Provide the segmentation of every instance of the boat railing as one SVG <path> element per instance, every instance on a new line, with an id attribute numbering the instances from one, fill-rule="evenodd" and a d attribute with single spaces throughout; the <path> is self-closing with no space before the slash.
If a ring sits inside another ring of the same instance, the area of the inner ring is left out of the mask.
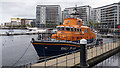
<path id="1" fill-rule="evenodd" d="M 66 43 L 74 43 L 74 44 L 80 44 L 80 40 L 75 41 L 73 39 L 75 39 L 75 37 L 74 36 L 71 36 L 71 34 L 59 34 L 56 36 L 56 39 L 53 39 L 51 37 L 52 36 L 52 33 L 47 33 L 47 34 L 40 34 L 38 33 L 38 37 L 37 40 L 41 40 L 41 41 L 49 41 L 49 42 L 66 42 Z M 97 40 L 92 40 L 92 43 L 91 44 L 96 44 Z M 61 37 L 67 38 L 63 40 Z M 82 39 L 81 37 L 78 37 Z M 98 44 L 101 42 L 98 42 Z M 102 41 L 101 39 L 100 41 Z M 78 39 L 76 38 L 76 39 Z M 57 40 L 57 39 L 59 39 Z M 69 36 L 68 35 L 69 35 Z M 84 36 L 85 37 L 85 36 Z M 86 36 L 87 37 L 87 36 Z M 98 41 L 99 41 L 99 40 Z M 89 42 L 88 42 L 89 43 Z"/>
<path id="2" fill-rule="evenodd" d="M 67 37 L 68 34 L 57 34 L 59 35 L 55 37 L 62 40 L 51 39 L 53 38 L 51 38 L 52 34 L 53 33 L 41 34 L 38 33 L 38 37 L 37 40 L 46 41 L 52 41 L 65 42 L 77 43 L 79 42 L 71 42 L 73 41 L 72 37 L 70 38 Z M 64 40 L 61 39 L 61 36 L 64 35 L 66 39 Z M 73 37 L 74 37 L 74 36 L 73 35 Z M 69 40 L 68 41 L 68 39 L 69 39 Z"/>

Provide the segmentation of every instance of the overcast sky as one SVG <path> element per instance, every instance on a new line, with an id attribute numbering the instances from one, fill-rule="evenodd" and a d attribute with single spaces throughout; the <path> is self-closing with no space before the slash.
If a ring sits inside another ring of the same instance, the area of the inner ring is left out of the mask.
<path id="1" fill-rule="evenodd" d="M 102 7 L 100 6 L 108 5 L 110 4 L 119 2 L 120 0 L 0 0 L 0 23 L 7 22 L 11 21 L 10 20 L 10 18 L 14 17 L 27 18 L 36 18 L 36 6 L 39 5 L 60 5 L 62 9 L 63 11 L 64 9 L 65 8 L 72 7 L 76 6 L 74 5 L 77 4 L 77 6 L 89 5 L 93 8 Z"/>

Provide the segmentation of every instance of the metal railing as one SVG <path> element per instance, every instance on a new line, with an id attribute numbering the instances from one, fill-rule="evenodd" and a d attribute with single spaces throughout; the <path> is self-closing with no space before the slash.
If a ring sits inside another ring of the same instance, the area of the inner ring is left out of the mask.
<path id="1" fill-rule="evenodd" d="M 73 59 L 74 60 L 74 64 L 76 64 L 75 60 L 76 62 L 76 58 L 80 57 L 80 54 L 79 56 L 75 56 L 77 55 L 75 54 L 81 50 L 78 50 L 74 51 L 62 54 L 54 56 L 47 58 L 46 58 L 39 60 L 36 62 L 29 63 L 22 65 L 18 66 L 21 68 L 21 67 L 24 68 L 32 68 L 32 65 L 38 62 L 41 63 L 39 62 L 45 63 L 41 65 L 45 65 L 42 67 L 47 68 L 52 66 L 56 66 L 56 68 L 57 68 L 58 64 L 65 63 L 66 68 L 67 66 L 68 61 L 72 60 Z M 55 59 L 55 63 L 52 63 L 52 64 L 48 66 L 47 64 L 47 60 L 48 61 L 54 59 Z M 62 61 L 58 62 L 59 59 L 57 58 L 61 57 L 64 56 L 66 58 Z M 71 54 L 73 54 L 73 57 L 71 58 L 66 57 Z"/>
<path id="2" fill-rule="evenodd" d="M 80 37 L 75 37 L 70 35 L 70 33 L 69 34 L 58 34 L 57 36 L 54 37 L 54 38 L 51 38 L 52 37 L 52 34 L 51 33 L 47 33 L 47 34 L 38 34 L 38 37 L 37 40 L 41 40 L 41 41 L 51 41 L 51 42 L 68 42 L 68 43 L 75 43 L 75 44 L 80 44 L 80 39 L 83 39 L 84 37 L 87 37 L 87 36 L 82 37 L 80 36 Z M 94 43 L 96 42 L 95 39 L 92 40 L 87 43 L 91 43 L 92 41 Z M 75 39 L 74 41 L 73 39 Z M 63 39 L 64 38 L 64 39 Z M 94 41 L 94 42 L 93 41 Z M 90 45 L 91 45 L 91 44 Z"/>
<path id="3" fill-rule="evenodd" d="M 75 50 L 77 51 L 74 51 L 62 54 L 55 56 L 51 56 L 53 57 L 46 58 L 39 60 L 36 62 L 35 62 L 29 63 L 22 65 L 20 65 L 20 68 L 31 68 L 35 66 L 41 66 L 45 67 L 43 68 L 48 68 L 52 66 L 55 66 L 57 68 L 62 65 L 66 67 L 69 66 L 73 65 L 73 66 L 79 63 L 80 63 L 80 50 Z M 86 47 L 87 53 L 86 58 L 87 56 L 87 60 L 88 60 L 95 57 L 103 54 L 118 47 L 120 47 L 120 40 L 116 40 L 116 41 L 109 42 L 101 45 L 88 46 Z M 38 63 L 37 62 L 39 62 L 40 63 Z M 37 65 L 36 64 L 37 63 L 38 64 Z"/>
<path id="4" fill-rule="evenodd" d="M 95 57 L 105 53 L 116 48 L 120 46 L 120 40 L 115 40 L 117 41 L 114 41 L 102 44 L 102 46 L 100 43 L 99 47 L 97 44 L 97 46 L 93 46 L 88 48 L 89 47 L 86 48 L 87 52 L 87 60 Z"/>

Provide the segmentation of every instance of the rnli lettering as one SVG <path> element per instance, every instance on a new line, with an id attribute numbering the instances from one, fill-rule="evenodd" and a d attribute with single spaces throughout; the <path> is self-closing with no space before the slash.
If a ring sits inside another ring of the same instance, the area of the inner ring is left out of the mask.
<path id="1" fill-rule="evenodd" d="M 61 50 L 68 50 L 68 47 L 61 47 Z"/>
<path id="2" fill-rule="evenodd" d="M 75 50 L 77 48 L 75 47 L 61 47 L 61 50 Z"/>

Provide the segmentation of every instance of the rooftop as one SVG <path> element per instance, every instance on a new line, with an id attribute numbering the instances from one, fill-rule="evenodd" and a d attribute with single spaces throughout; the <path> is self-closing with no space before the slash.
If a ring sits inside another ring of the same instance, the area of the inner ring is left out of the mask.
<path id="1" fill-rule="evenodd" d="M 37 7 L 40 6 L 46 6 L 44 7 L 48 6 L 46 7 L 56 6 L 60 7 L 60 5 L 37 5 Z"/>
<path id="2" fill-rule="evenodd" d="M 103 6 L 95 8 L 93 9 L 97 9 L 107 7 L 113 5 L 120 5 L 120 2 L 116 3 L 115 3 Z"/>

